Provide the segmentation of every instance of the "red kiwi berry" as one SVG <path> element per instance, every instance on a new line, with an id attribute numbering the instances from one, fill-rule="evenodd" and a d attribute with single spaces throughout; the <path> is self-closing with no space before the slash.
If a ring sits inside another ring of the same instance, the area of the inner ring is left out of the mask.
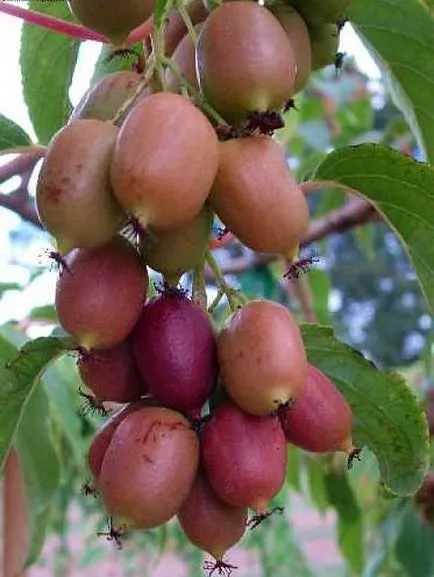
<path id="1" fill-rule="evenodd" d="M 56 238 L 59 254 L 64 255 L 75 248 L 89 248 L 101 245 L 110 240 L 125 225 L 126 217 L 114 196 L 110 183 L 110 164 L 118 129 L 110 123 L 97 120 L 77 120 L 61 129 L 52 139 L 47 150 L 38 179 L 36 194 L 36 204 L 39 217 L 43 225 Z"/>
<path id="2" fill-rule="evenodd" d="M 201 212 L 191 221 L 179 227 L 165 231 L 161 231 L 150 229 L 150 235 L 144 235 L 140 241 L 140 253 L 144 262 L 156 271 L 162 273 L 169 286 L 177 286 L 180 277 L 186 272 L 192 270 L 203 263 L 208 241 L 212 233 L 213 213 L 207 204 Z"/>
<path id="3" fill-rule="evenodd" d="M 201 438 L 201 447 L 203 463 L 208 480 L 213 489 L 222 500 L 234 506 L 251 508 L 259 515 L 267 515 L 267 504 L 282 488 L 285 478 L 287 458 L 286 441 L 277 416 L 272 415 L 259 417 L 247 414 L 230 401 L 219 406 L 204 425 Z"/>
<path id="4" fill-rule="evenodd" d="M 146 529 L 155 527 L 167 521 L 175 515 L 190 492 L 197 472 L 199 453 L 199 440 L 191 425 L 180 413 L 161 407 L 145 407 L 131 413 L 117 426 L 105 454 L 98 479 L 98 486 L 103 503 L 116 526 L 122 529 Z"/>
<path id="5" fill-rule="evenodd" d="M 91 29 L 107 37 L 113 44 L 118 45 L 124 40 L 132 30 L 144 22 L 147 18 L 151 16 L 155 5 L 155 0 L 123 0 L 120 2 L 117 0 L 68 0 L 69 6 L 72 12 L 81 23 Z"/>
<path id="6" fill-rule="evenodd" d="M 235 507 L 221 500 L 211 487 L 203 471 L 199 471 L 197 475 L 190 493 L 178 512 L 177 516 L 180 524 L 189 541 L 202 550 L 207 552 L 214 558 L 215 562 L 206 564 L 205 569 L 211 573 L 216 571 L 229 573 L 235 567 L 226 563 L 223 558 L 227 550 L 238 542 L 242 537 L 245 531 L 247 520 L 247 507 Z"/>
<path id="7" fill-rule="evenodd" d="M 168 290 L 148 301 L 145 306 L 132 335 L 135 358 L 141 374 L 148 386 L 151 394 L 163 404 L 195 416 L 213 391 L 217 371 L 216 344 L 212 325 L 206 313 L 193 301 L 180 291 Z"/>
<path id="8" fill-rule="evenodd" d="M 227 121 L 236 123 L 245 120 L 249 113 L 270 111 L 280 109 L 293 93 L 296 68 L 294 53 L 285 32 L 271 12 L 255 2 L 239 0 L 228 2 L 215 9 L 204 22 L 196 48 L 196 66 L 200 87 L 206 99 Z"/>
<path id="9" fill-rule="evenodd" d="M 194 89 L 199 90 L 195 64 L 195 47 L 194 42 L 190 35 L 186 34 L 181 40 L 173 53 L 172 58 L 174 64 L 178 66 L 179 70 Z M 181 92 L 181 87 L 180 82 L 171 69 L 167 68 L 165 76 L 166 89 L 172 92 Z M 196 34 L 199 34 L 201 28 L 200 24 L 195 27 Z"/>
<path id="10" fill-rule="evenodd" d="M 281 147 L 272 138 L 264 136 L 249 136 L 230 140 L 220 143 L 220 160 L 217 175 L 212 188 L 209 200 L 211 206 L 225 225 L 240 241 L 253 250 L 266 253 L 279 253 L 292 260 L 298 253 L 298 246 L 308 228 L 309 212 L 306 200 L 302 190 L 292 175 Z"/>
<path id="11" fill-rule="evenodd" d="M 216 174 L 218 162 L 218 141 L 215 131 L 205 115 L 183 96 L 166 92 L 151 95 L 137 104 L 131 111 L 121 127 L 115 147 L 111 168 L 111 177 L 115 195 L 126 211 L 136 217 L 143 227 L 153 227 L 157 229 L 167 229 L 182 225 L 192 220 L 203 208 Z"/>
<path id="12" fill-rule="evenodd" d="M 283 305 L 267 300 L 252 300 L 231 315 L 217 336 L 218 358 L 222 383 L 232 399 L 241 409 L 253 415 L 266 415 L 276 411 L 285 404 L 300 397 L 307 386 L 307 359 L 300 331 L 290 312 Z"/>
<path id="13" fill-rule="evenodd" d="M 292 46 L 296 63 L 296 73 L 294 85 L 294 93 L 298 92 L 305 87 L 309 78 L 311 71 L 311 48 L 309 31 L 305 22 L 301 15 L 294 9 L 289 6 L 279 5 L 270 9 L 283 28 Z"/>
<path id="14" fill-rule="evenodd" d="M 133 71 L 123 70 L 106 75 L 87 91 L 74 109 L 69 122 L 79 119 L 96 119 L 108 121 L 113 119 L 120 108 L 135 92 L 143 79 L 141 75 Z M 141 94 L 140 99 L 148 96 L 150 92 L 150 88 L 145 88 Z M 125 116 L 119 119 L 117 124 L 121 124 Z"/>
<path id="15" fill-rule="evenodd" d="M 130 339 L 126 339 L 113 347 L 102 350 L 83 351 L 79 356 L 78 363 L 79 374 L 83 382 L 93 393 L 97 401 L 106 401 L 124 403 L 135 401 L 147 393 L 147 387 L 140 375 L 135 362 Z"/>
<path id="16" fill-rule="evenodd" d="M 360 453 L 355 449 L 352 439 L 353 415 L 346 399 L 329 379 L 318 369 L 309 363 L 308 368 L 308 379 L 306 388 L 293 405 L 286 406 L 279 410 L 279 418 L 287 441 L 308 451 L 315 452 L 323 452 L 342 451 L 348 453 L 350 461 Z"/>
<path id="17" fill-rule="evenodd" d="M 89 350 L 113 347 L 126 338 L 133 328 L 140 315 L 146 295 L 148 284 L 147 272 L 141 264 L 138 256 L 131 244 L 121 237 L 117 237 L 101 247 L 89 249 L 77 249 L 68 254 L 65 259 L 67 269 L 59 276 L 56 289 L 55 305 L 61 326 L 76 339 L 79 346 Z"/>

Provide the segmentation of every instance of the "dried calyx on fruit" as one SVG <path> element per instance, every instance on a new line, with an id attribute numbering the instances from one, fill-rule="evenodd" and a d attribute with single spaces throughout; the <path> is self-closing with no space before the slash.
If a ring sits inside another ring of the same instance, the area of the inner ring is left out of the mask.
<path id="1" fill-rule="evenodd" d="M 101 247 L 89 249 L 77 249 L 68 254 L 65 260 L 68 270 L 64 270 L 59 276 L 56 289 L 55 304 L 60 324 L 68 332 L 76 338 L 78 345 L 86 349 L 100 349 L 112 347 L 124 340 L 132 330 L 140 315 L 148 286 L 147 272 L 143 267 L 136 252 L 130 243 L 121 237 L 117 237 Z"/>
<path id="2" fill-rule="evenodd" d="M 196 66 L 200 88 L 208 101 L 227 121 L 235 123 L 242 122 L 250 112 L 263 112 L 280 109 L 293 93 L 296 70 L 296 63 L 291 45 L 283 29 L 270 11 L 255 2 L 237 0 L 224 4 L 213 11 L 203 24 L 196 48 Z"/>
<path id="3" fill-rule="evenodd" d="M 287 441 L 308 451 L 318 452 L 345 451 L 351 461 L 358 453 L 354 446 L 352 438 L 353 417 L 351 409 L 344 397 L 328 377 L 313 365 L 309 364 L 308 369 L 308 379 L 306 388 L 294 404 L 283 407 L 279 411 L 279 416 Z"/>
<path id="4" fill-rule="evenodd" d="M 134 352 L 139 369 L 153 396 L 166 405 L 196 416 L 213 390 L 217 371 L 216 344 L 212 325 L 206 313 L 182 292 L 175 290 L 169 290 L 149 301 L 145 306 L 132 335 Z"/>
<path id="5" fill-rule="evenodd" d="M 99 120 L 88 119 L 75 121 L 59 130 L 49 144 L 38 179 L 36 195 L 37 210 L 41 222 L 56 239 L 59 253 L 63 256 L 75 248 L 90 248 L 98 246 L 110 240 L 126 224 L 126 216 L 114 196 L 109 180 L 111 159 L 118 130 L 113 124 Z"/>
<path id="6" fill-rule="evenodd" d="M 254 415 L 267 415 L 289 402 L 300 397 L 305 389 L 307 382 L 307 359 L 300 331 L 291 314 L 283 305 L 267 300 L 252 300 L 231 315 L 217 337 L 218 357 L 222 384 L 236 404 L 245 411 Z"/>

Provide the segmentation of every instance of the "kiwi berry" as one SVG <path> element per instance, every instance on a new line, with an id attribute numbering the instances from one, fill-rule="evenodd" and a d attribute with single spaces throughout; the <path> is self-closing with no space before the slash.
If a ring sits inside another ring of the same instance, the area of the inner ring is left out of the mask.
<path id="1" fill-rule="evenodd" d="M 166 229 L 180 226 L 192 220 L 203 208 L 216 174 L 218 162 L 218 141 L 215 131 L 205 115 L 188 100 L 181 95 L 165 92 L 151 95 L 137 104 L 128 115 L 121 128 L 116 142 L 111 167 L 111 179 L 115 195 L 125 210 L 135 216 L 143 227 L 153 227 L 157 229 Z"/>
<path id="2" fill-rule="evenodd" d="M 206 204 L 199 214 L 191 221 L 179 227 L 164 231 L 150 229 L 150 235 L 144 235 L 140 242 L 140 251 L 143 261 L 153 269 L 163 274 L 167 283 L 172 286 L 176 286 L 182 274 L 195 268 L 203 263 L 208 241 L 211 235 L 213 219 L 213 211 Z"/>
<path id="3" fill-rule="evenodd" d="M 133 328 L 140 315 L 148 286 L 147 272 L 141 264 L 138 255 L 130 243 L 121 237 L 117 237 L 99 248 L 85 249 L 75 249 L 65 257 L 66 268 L 59 276 L 56 289 L 55 304 L 61 326 L 75 338 L 80 346 L 86 349 L 110 348 L 124 340 Z"/>
<path id="4" fill-rule="evenodd" d="M 68 0 L 69 6 L 72 12 L 81 23 L 91 29 L 107 37 L 113 44 L 117 45 L 121 44 L 132 30 L 141 24 L 152 14 L 156 0 L 123 0 L 120 2 L 117 0 Z"/>
<path id="5" fill-rule="evenodd" d="M 240 241 L 253 250 L 266 253 L 278 253 L 292 259 L 297 251 L 299 244 L 308 227 L 309 213 L 306 200 L 300 187 L 293 178 L 281 147 L 272 138 L 264 136 L 250 136 L 230 140 L 220 143 L 220 160 L 217 175 L 211 191 L 209 201 L 211 206 L 225 225 Z"/>
<path id="6" fill-rule="evenodd" d="M 89 248 L 99 246 L 110 240 L 125 225 L 126 217 L 114 196 L 110 183 L 110 164 L 118 129 L 110 123 L 92 119 L 77 120 L 61 129 L 53 138 L 48 147 L 37 182 L 36 203 L 39 218 L 44 226 L 56 239 L 59 252 L 64 255 L 74 248 Z"/>
<path id="7" fill-rule="evenodd" d="M 179 413 L 163 407 L 145 407 L 130 413 L 117 427 L 105 453 L 98 479 L 98 486 L 102 500 L 109 514 L 118 528 L 129 529 L 135 528 L 146 529 L 161 525 L 175 515 L 190 492 L 197 472 L 199 453 L 199 443 L 197 435 L 188 421 Z"/>
<path id="8" fill-rule="evenodd" d="M 204 426 L 201 441 L 202 459 L 209 483 L 220 498 L 229 504 L 239 507 L 249 507 L 261 514 L 266 513 L 268 503 L 280 490 L 284 482 L 287 462 L 286 441 L 277 416 L 272 415 L 263 417 L 254 416 L 246 413 L 231 402 L 226 402 L 218 407 Z"/>
<path id="9" fill-rule="evenodd" d="M 329 23 L 318 27 L 312 27 L 310 29 L 312 60 L 312 70 L 314 71 L 332 64 L 335 64 L 339 43 L 339 33 L 337 25 L 333 23 Z"/>
<path id="10" fill-rule="evenodd" d="M 320 26 L 326 23 L 334 23 L 343 18 L 352 0 L 290 0 L 290 4 L 301 14 L 310 27 L 315 27 Z"/>
<path id="11" fill-rule="evenodd" d="M 164 34 L 165 41 L 164 44 L 165 52 L 167 56 L 171 56 L 183 38 L 187 35 L 188 31 L 183 19 L 178 10 L 174 10 L 169 14 L 167 23 L 165 27 Z M 193 0 L 186 4 L 186 10 L 194 27 L 195 26 L 203 21 L 208 17 L 208 12 L 206 9 L 202 0 Z"/>
<path id="12" fill-rule="evenodd" d="M 269 300 L 252 300 L 231 315 L 217 336 L 218 358 L 222 383 L 232 399 L 242 410 L 254 415 L 266 415 L 276 410 L 289 401 L 300 397 L 307 385 L 307 359 L 300 331 L 291 314 L 283 305 Z"/>
<path id="13" fill-rule="evenodd" d="M 174 64 L 178 66 L 179 70 L 194 89 L 199 90 L 195 64 L 195 46 L 193 40 L 189 34 L 186 34 L 181 40 L 173 53 L 172 58 Z M 181 90 L 180 82 L 170 68 L 167 68 L 165 75 L 166 89 L 172 92 L 180 92 Z M 201 24 L 198 24 L 195 28 L 197 34 L 199 34 L 201 28 Z"/>
<path id="14" fill-rule="evenodd" d="M 220 5 L 211 13 L 203 24 L 196 48 L 196 67 L 200 87 L 206 99 L 229 123 L 243 121 L 250 112 L 262 112 L 279 109 L 293 94 L 296 71 L 296 63 L 292 47 L 282 27 L 270 11 L 255 2 L 244 0 L 237 0 Z"/>
<path id="15" fill-rule="evenodd" d="M 208 398 L 213 390 L 217 371 L 216 344 L 212 325 L 206 313 L 195 303 L 180 291 L 170 290 L 148 301 L 145 306 L 132 335 L 135 358 L 141 374 L 153 396 L 167 406 L 192 414 L 196 414 Z"/>
<path id="16" fill-rule="evenodd" d="M 134 94 L 143 78 L 141 75 L 134 71 L 122 70 L 107 75 L 102 78 L 85 93 L 73 111 L 71 116 L 69 122 L 79 119 L 95 119 L 107 121 L 113 119 L 116 114 L 125 101 Z M 141 94 L 140 98 L 143 98 L 150 94 L 150 88 L 145 88 Z M 120 125 L 125 115 L 118 120 Z"/>
<path id="17" fill-rule="evenodd" d="M 309 363 L 307 386 L 303 393 L 299 396 L 294 404 L 282 408 L 279 412 L 280 419 L 287 441 L 308 451 L 315 452 L 344 451 L 350 455 L 354 450 L 352 435 L 353 417 L 352 412 L 345 398 L 330 380 L 318 369 Z"/>

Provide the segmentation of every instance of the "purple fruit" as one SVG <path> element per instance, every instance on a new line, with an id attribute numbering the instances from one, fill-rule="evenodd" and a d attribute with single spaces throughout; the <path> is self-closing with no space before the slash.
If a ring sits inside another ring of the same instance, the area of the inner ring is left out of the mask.
<path id="1" fill-rule="evenodd" d="M 123 403 L 137 400 L 147 392 L 147 387 L 140 375 L 136 365 L 130 340 L 125 340 L 114 347 L 102 350 L 95 350 L 81 354 L 78 363 L 79 373 L 84 383 L 94 394 L 98 401 L 109 401 Z"/>
<path id="2" fill-rule="evenodd" d="M 148 301 L 144 308 L 133 334 L 133 348 L 137 364 L 143 378 L 146 382 L 152 395 L 163 404 L 181 411 L 190 413 L 198 412 L 213 390 L 217 367 L 215 338 L 212 326 L 206 313 L 184 294 L 179 291 L 168 291 Z"/>
<path id="3" fill-rule="evenodd" d="M 272 415 L 261 417 L 247 414 L 230 401 L 220 405 L 205 426 L 201 437 L 202 456 L 208 479 L 212 487 L 222 500 L 234 506 L 248 506 L 261 515 L 266 512 L 267 504 L 280 490 L 284 482 L 287 462 L 286 440 L 277 416 Z"/>

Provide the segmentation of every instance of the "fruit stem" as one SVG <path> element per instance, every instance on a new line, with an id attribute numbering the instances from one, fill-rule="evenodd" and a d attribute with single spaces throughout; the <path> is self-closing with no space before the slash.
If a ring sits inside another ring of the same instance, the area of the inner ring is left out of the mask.
<path id="1" fill-rule="evenodd" d="M 211 304 L 208 308 L 208 312 L 209 314 L 213 314 L 223 297 L 224 295 L 224 293 L 220 290 L 218 290 L 218 292 L 215 298 Z"/>
<path id="2" fill-rule="evenodd" d="M 66 21 L 55 17 L 15 5 L 0 1 L 0 13 L 4 13 L 19 18 L 28 23 L 36 25 L 74 38 L 80 40 L 89 40 L 104 43 L 110 43 L 110 41 L 104 36 L 84 26 Z M 125 42 L 127 45 L 136 43 L 144 39 L 151 31 L 154 19 L 150 17 L 141 25 L 132 31 Z"/>
<path id="3" fill-rule="evenodd" d="M 193 270 L 193 298 L 201 308 L 205 311 L 207 310 L 207 297 L 206 290 L 205 273 L 204 262 Z"/>
<path id="4" fill-rule="evenodd" d="M 223 274 L 217 261 L 211 252 L 207 250 L 206 255 L 206 261 L 212 272 L 219 287 L 221 292 L 226 295 L 231 309 L 233 311 L 237 309 L 241 306 L 247 302 L 247 298 L 238 291 L 234 289 L 229 285 L 225 279 Z"/>
<path id="5" fill-rule="evenodd" d="M 188 32 L 188 34 L 194 46 L 196 46 L 198 38 L 192 22 L 187 10 L 186 10 L 185 6 L 181 0 L 177 0 L 175 6 L 183 20 Z"/>

